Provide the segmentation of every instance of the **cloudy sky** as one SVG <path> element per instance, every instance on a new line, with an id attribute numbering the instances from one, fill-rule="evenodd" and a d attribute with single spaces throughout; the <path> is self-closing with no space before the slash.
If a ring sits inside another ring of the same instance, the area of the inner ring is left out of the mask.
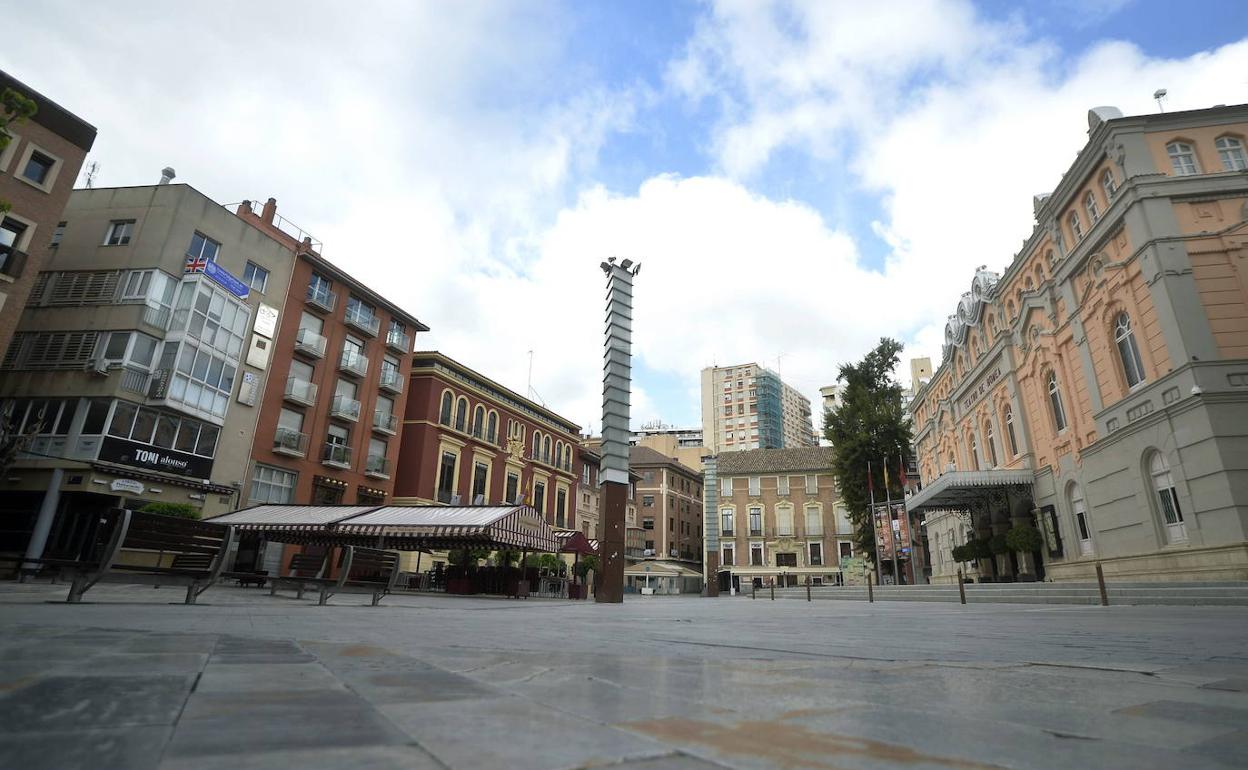
<path id="1" fill-rule="evenodd" d="M 1248 101 L 1248 5 L 1241 0 L 1204 0 L 1198 8 L 1161 0 L 1063 0 L 1005 3 L 958 0 L 765 2 L 393 2 L 104 3 L 0 0 L 5 30 L 0 66 L 96 125 L 97 186 L 153 184 L 164 166 L 220 203 L 277 197 L 280 213 L 325 243 L 325 255 L 412 311 L 434 329 L 419 340 L 525 393 L 532 350 L 532 389 L 547 405 L 583 425 L 599 425 L 603 258 L 616 254 L 641 261 L 636 310 L 634 420 L 698 425 L 698 374 L 702 366 L 760 360 L 816 399 L 842 362 L 860 357 L 883 334 L 900 338 L 910 354 L 938 357 L 943 324 L 979 264 L 1001 270 L 1031 231 L 1031 196 L 1051 190 L 1086 139 L 1086 110 L 1115 104 L 1128 114 L 1154 112 L 1153 90 L 1168 88 L 1168 111 Z"/>

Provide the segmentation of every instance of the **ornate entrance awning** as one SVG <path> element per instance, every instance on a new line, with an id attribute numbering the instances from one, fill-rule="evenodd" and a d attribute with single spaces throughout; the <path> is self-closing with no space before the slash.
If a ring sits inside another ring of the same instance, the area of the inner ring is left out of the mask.
<path id="1" fill-rule="evenodd" d="M 1015 490 L 1031 489 L 1034 479 L 1033 471 L 1029 469 L 1016 470 L 956 471 L 944 474 L 905 501 L 907 511 L 913 513 L 928 510 L 967 509 L 983 500 L 988 493 Z"/>
<path id="2" fill-rule="evenodd" d="M 360 545 L 396 550 L 434 550 L 468 548 L 510 549 L 552 553 L 560 551 L 560 541 L 538 512 L 527 506 L 492 507 L 261 505 L 213 518 L 213 522 L 264 533 L 270 540 L 295 544 Z"/>

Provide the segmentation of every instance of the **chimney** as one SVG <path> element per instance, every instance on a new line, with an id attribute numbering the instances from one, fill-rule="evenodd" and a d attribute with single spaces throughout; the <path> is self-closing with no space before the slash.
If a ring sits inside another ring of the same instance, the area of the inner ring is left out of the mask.
<path id="1" fill-rule="evenodd" d="M 168 185 L 176 176 L 176 171 L 171 167 L 165 167 L 161 173 L 161 178 L 158 184 L 161 185 Z"/>
<path id="2" fill-rule="evenodd" d="M 277 205 L 276 198 L 270 197 L 263 206 L 261 217 L 262 221 L 268 224 L 272 225 L 275 217 Z"/>
<path id="3" fill-rule="evenodd" d="M 243 200 L 237 207 L 236 214 L 241 217 L 245 215 L 254 215 L 251 200 Z"/>

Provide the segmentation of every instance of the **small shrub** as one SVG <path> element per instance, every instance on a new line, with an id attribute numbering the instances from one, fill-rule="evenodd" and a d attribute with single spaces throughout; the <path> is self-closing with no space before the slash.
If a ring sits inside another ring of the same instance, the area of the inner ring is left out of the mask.
<path id="1" fill-rule="evenodd" d="M 1014 526 L 1005 536 L 1010 550 L 1025 553 L 1033 553 L 1041 549 L 1044 543 L 1043 536 L 1032 526 L 1025 524 Z"/>
<path id="2" fill-rule="evenodd" d="M 199 509 L 192 505 L 184 503 L 152 502 L 140 507 L 139 512 L 197 520 L 202 516 Z"/>

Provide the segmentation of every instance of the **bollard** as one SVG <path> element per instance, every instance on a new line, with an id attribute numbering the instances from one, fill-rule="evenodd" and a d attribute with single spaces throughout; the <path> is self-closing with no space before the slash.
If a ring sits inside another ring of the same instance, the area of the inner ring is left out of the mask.
<path id="1" fill-rule="evenodd" d="M 751 581 L 752 593 L 751 599 L 756 599 L 757 589 L 757 583 Z"/>
<path id="2" fill-rule="evenodd" d="M 807 599 L 809 603 L 811 600 L 811 579 L 809 575 L 807 576 L 806 587 Z"/>
<path id="3" fill-rule="evenodd" d="M 770 598 L 773 602 L 775 598 L 775 584 L 773 581 L 770 585 Z"/>
<path id="4" fill-rule="evenodd" d="M 960 598 L 960 603 L 965 606 L 966 602 L 965 588 L 962 569 L 960 567 L 958 573 L 958 583 Z"/>
<path id="5" fill-rule="evenodd" d="M 1108 596 L 1101 563 L 1096 563 L 1096 572 L 1100 596 L 1100 600 L 1101 606 L 1109 606 Z"/>
<path id="6" fill-rule="evenodd" d="M 873 603 L 873 589 L 872 576 L 869 572 L 867 578 L 868 595 L 869 603 Z"/>

